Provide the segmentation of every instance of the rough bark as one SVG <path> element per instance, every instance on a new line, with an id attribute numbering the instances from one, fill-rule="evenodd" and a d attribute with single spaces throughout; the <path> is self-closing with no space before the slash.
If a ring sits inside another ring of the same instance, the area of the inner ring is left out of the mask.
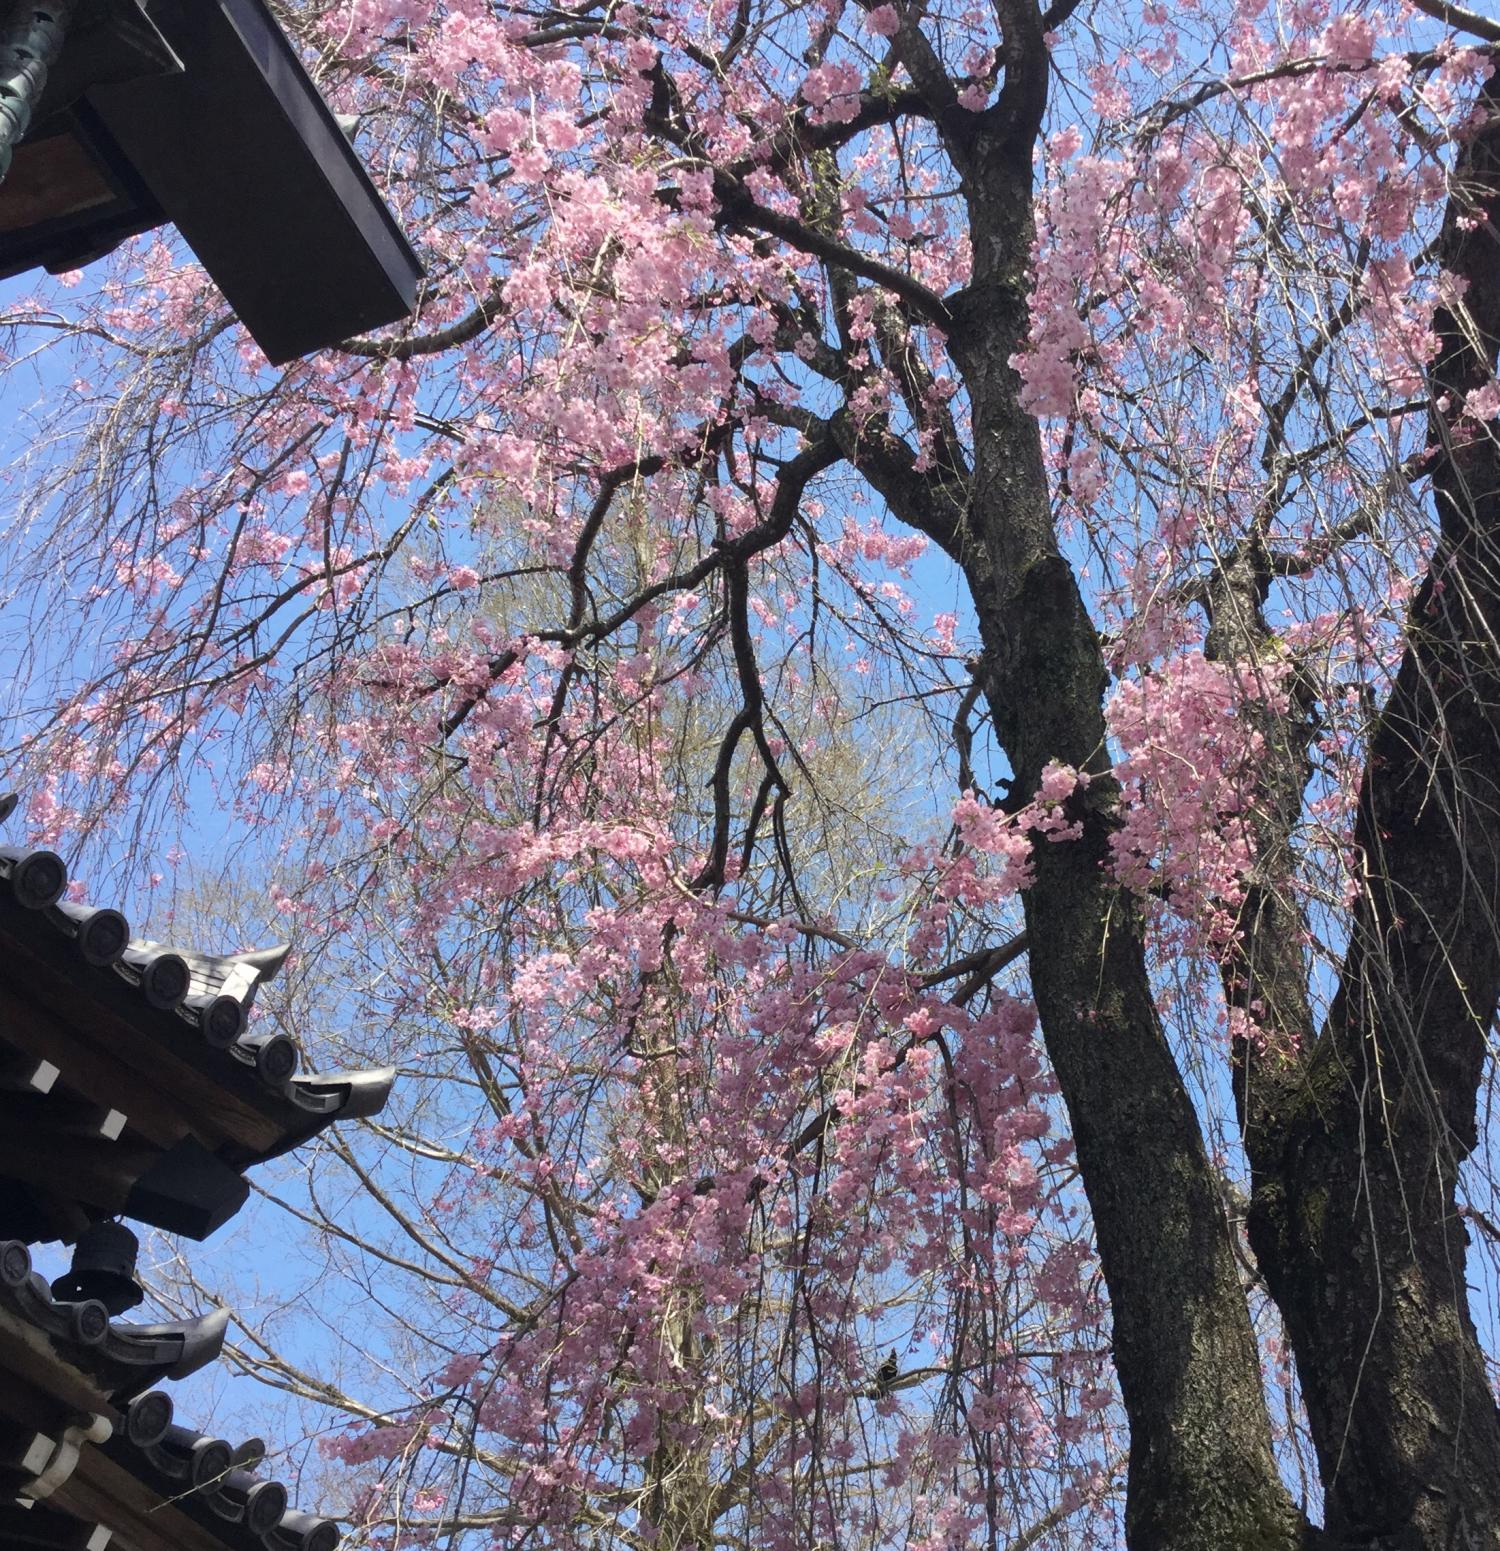
<path id="1" fill-rule="evenodd" d="M 1019 382 L 1008 362 L 1026 334 L 1025 275 L 1031 237 L 1030 143 L 1002 132 L 976 138 L 966 171 L 976 256 L 974 283 L 957 303 L 951 343 L 974 406 L 974 495 L 957 554 L 971 589 L 984 645 L 979 676 L 1019 794 L 1035 791 L 1045 764 L 1053 758 L 1096 774 L 1078 811 L 1083 838 L 1037 846 L 1034 882 L 1025 894 L 1031 980 L 1044 1039 L 1067 1104 L 1111 1300 L 1115 1361 L 1131 1429 L 1126 1534 L 1132 1547 L 1241 1550 L 1303 1545 L 1307 1530 L 1276 1472 L 1254 1341 L 1221 1200 L 1192 1105 L 1161 1029 L 1147 977 L 1139 908 L 1105 868 L 1117 789 L 1109 776 L 1102 707 L 1107 678 L 1101 643 L 1088 616 L 1072 568 L 1057 546 L 1038 424 L 1018 403 Z"/>
<path id="2" fill-rule="evenodd" d="M 1500 339 L 1500 124 L 1491 122 L 1461 156 L 1442 243 L 1445 268 L 1469 282 L 1463 305 L 1437 317 L 1442 346 L 1433 371 L 1433 438 L 1441 450 L 1431 470 L 1440 529 L 1428 576 L 1411 609 L 1405 658 L 1369 748 L 1355 835 L 1365 875 L 1339 989 L 1323 1032 L 1311 1043 L 1298 923 L 1268 871 L 1245 904 L 1241 947 L 1225 974 L 1231 999 L 1261 999 L 1272 1038 L 1265 1051 L 1238 1050 L 1242 1123 L 1253 1176 L 1250 1238 L 1293 1345 L 1325 1490 L 1328 1540 L 1337 1547 L 1461 1551 L 1500 1546 L 1500 1425 L 1467 1301 L 1464 1228 L 1454 1196 L 1459 1168 L 1476 1144 L 1476 1100 L 1500 984 L 1500 468 L 1494 430 L 1460 420 L 1463 393 L 1490 380 Z M 1305 772 L 1294 722 L 1288 722 L 1268 764 L 1262 859 L 1274 858 L 1292 823 Z M 1227 569 L 1219 584 L 1218 640 L 1224 655 L 1253 656 L 1260 600 Z"/>
<path id="3" fill-rule="evenodd" d="M 976 673 L 1023 802 L 1053 759 L 1092 773 L 1075 806 L 1081 838 L 1037 845 L 1034 881 L 1024 895 L 1032 993 L 1070 1117 L 1112 1307 L 1114 1355 L 1131 1436 L 1126 1532 L 1132 1551 L 1238 1551 L 1298 1547 L 1464 1551 L 1500 1548 L 1500 1427 L 1467 1303 L 1455 1173 L 1475 1144 L 1475 1101 L 1500 982 L 1500 463 L 1492 433 L 1459 421 L 1463 392 L 1490 379 L 1500 330 L 1499 151 L 1492 126 L 1466 150 L 1443 244 L 1445 267 L 1470 281 L 1466 307 L 1438 318 L 1444 341 L 1433 384 L 1452 404 L 1434 417 L 1440 533 L 1430 576 L 1412 611 L 1406 662 L 1373 738 L 1357 826 L 1367 885 L 1355 911 L 1341 988 L 1326 1026 L 1315 1038 L 1301 915 L 1288 886 L 1314 728 L 1311 688 L 1294 677 L 1290 712 L 1262 716 L 1267 753 L 1254 818 L 1257 858 L 1223 976 L 1229 1005 L 1255 1009 L 1268 1040 L 1233 1048 L 1236 1099 L 1252 1174 L 1251 1240 L 1294 1347 L 1327 1499 L 1327 1533 L 1310 1529 L 1281 1482 L 1272 1449 L 1258 1354 L 1216 1175 L 1153 1003 L 1137 902 L 1111 883 L 1106 862 L 1117 797 L 1104 741 L 1105 659 L 1072 568 L 1057 542 L 1038 423 L 1023 407 L 1011 357 L 1025 346 L 1032 219 L 1032 152 L 1046 99 L 1047 55 L 1030 0 L 995 0 L 1005 37 L 1002 96 L 986 113 L 965 115 L 914 22 L 904 24 L 896 43 L 959 172 L 973 239 L 974 276 L 943 322 L 972 407 L 974 442 L 967 507 L 958 504 L 955 470 L 924 479 L 874 431 L 844 448 L 903 519 L 940 542 L 965 572 L 983 639 Z M 1239 662 L 1282 661 L 1262 613 L 1274 568 L 1255 530 L 1208 582 L 1209 655 Z"/>

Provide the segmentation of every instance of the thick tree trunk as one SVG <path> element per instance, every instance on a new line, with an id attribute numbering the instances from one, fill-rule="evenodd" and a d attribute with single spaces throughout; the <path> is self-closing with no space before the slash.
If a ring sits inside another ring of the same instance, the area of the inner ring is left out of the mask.
<path id="1" fill-rule="evenodd" d="M 1037 789 L 1043 767 L 1053 758 L 1097 775 L 1079 805 L 1082 839 L 1037 845 L 1034 882 L 1025 893 L 1031 978 L 1044 1040 L 1067 1102 L 1111 1301 L 1115 1359 L 1131 1431 L 1126 1536 L 1137 1551 L 1246 1551 L 1303 1545 L 1306 1528 L 1279 1477 L 1274 1459 L 1256 1349 L 1220 1196 L 1189 1097 L 1160 1027 L 1146 973 L 1139 906 L 1110 881 L 1106 863 L 1117 788 L 1109 776 L 1102 708 L 1107 678 L 1101 645 L 1056 539 L 1038 425 L 1018 404 L 1018 379 L 1008 363 L 1025 333 L 1024 277 L 1030 239 L 1030 158 L 984 162 L 981 145 L 970 184 L 977 253 L 975 282 L 960 303 L 951 344 L 972 399 L 975 428 L 974 498 L 958 555 L 970 585 L 985 647 L 979 675 L 1021 799 Z"/>
<path id="2" fill-rule="evenodd" d="M 1328 1540 L 1340 1547 L 1469 1551 L 1500 1546 L 1500 1424 L 1468 1306 L 1464 1230 L 1455 1199 L 1458 1169 L 1476 1144 L 1476 1099 L 1500 985 L 1500 468 L 1493 428 L 1460 421 L 1463 394 L 1491 379 L 1500 332 L 1500 125 L 1490 125 L 1462 156 L 1443 241 L 1445 267 L 1469 281 L 1463 312 L 1438 315 L 1443 347 L 1434 370 L 1434 440 L 1445 449 L 1433 471 L 1441 531 L 1427 581 L 1411 610 L 1406 657 L 1371 744 L 1356 828 L 1365 874 L 1340 988 L 1324 1031 L 1312 1046 L 1296 919 L 1267 876 L 1247 900 L 1242 948 L 1225 975 L 1231 999 L 1261 1001 L 1273 1038 L 1266 1052 L 1239 1050 L 1243 1126 L 1254 1177 L 1250 1237 L 1294 1348 L 1326 1493 Z M 1225 572 L 1216 631 L 1224 655 L 1252 655 L 1255 629 L 1245 630 L 1247 589 Z M 1299 790 L 1304 774 L 1296 726 L 1288 724 L 1269 765 L 1267 796 Z M 1291 824 L 1284 802 L 1266 803 L 1262 850 L 1272 855 Z"/>
<path id="3" fill-rule="evenodd" d="M 1025 893 L 1031 980 L 1047 1048 L 1067 1103 L 1111 1299 L 1115 1361 L 1132 1430 L 1126 1529 L 1131 1546 L 1199 1550 L 1299 1546 L 1303 1528 L 1274 1467 L 1256 1350 L 1220 1198 L 1191 1104 L 1159 1025 L 1146 975 L 1138 908 L 1125 892 L 1107 882 L 1110 782 L 1102 777 L 1091 785 L 1081 840 L 1038 847 L 1034 883 Z M 1020 791 L 1034 790 L 1048 758 L 1099 769 L 1103 746 L 1100 649 L 1065 560 L 1039 553 L 1013 587 L 976 593 L 988 645 L 982 669 L 989 702 Z"/>
<path id="4" fill-rule="evenodd" d="M 1234 1050 L 1237 1097 L 1253 1179 L 1251 1237 L 1294 1346 L 1326 1491 L 1330 1546 L 1457 1551 L 1500 1548 L 1500 1431 L 1467 1304 L 1455 1171 L 1475 1144 L 1474 1101 L 1500 982 L 1500 459 L 1484 432 L 1437 467 L 1443 539 L 1413 616 L 1408 657 L 1373 744 L 1358 823 L 1369 883 L 1354 922 L 1342 989 L 1326 1029 L 1315 1041 L 1299 913 L 1282 883 L 1307 777 L 1311 708 L 1304 696 L 1281 722 L 1267 714 L 1268 757 L 1257 823 L 1260 852 L 1224 981 L 1232 1005 L 1257 1005 L 1271 1042 Z M 1106 862 L 1115 801 L 1101 711 L 1106 666 L 1074 574 L 1056 539 L 1038 425 L 1021 407 L 1011 357 L 1025 344 L 1033 146 L 1045 99 L 1047 62 L 1026 0 L 996 0 L 1006 34 L 1004 92 L 978 120 L 948 111 L 942 78 L 910 29 L 901 39 L 961 175 L 975 253 L 972 284 L 953 303 L 949 343 L 973 407 L 974 457 L 968 510 L 951 519 L 885 468 L 870 473 L 910 522 L 944 541 L 970 585 L 984 646 L 977 672 L 1022 802 L 1053 758 L 1096 777 L 1075 802 L 1082 838 L 1038 845 L 1026 906 L 1032 991 L 1071 1120 L 1113 1310 L 1115 1359 L 1132 1435 L 1126 1532 L 1133 1551 L 1206 1551 L 1323 1544 L 1289 1499 L 1274 1460 L 1257 1352 L 1220 1196 L 1192 1107 L 1154 1011 L 1136 902 L 1110 883 Z M 1487 203 L 1489 223 L 1465 228 L 1462 192 L 1449 219 L 1445 266 L 1470 280 L 1467 318 L 1440 317 L 1446 342 L 1436 384 L 1455 398 L 1489 380 L 1500 321 L 1496 147 L 1491 129 L 1469 149 L 1461 172 Z M 1261 614 L 1271 570 L 1254 534 L 1210 586 L 1210 653 L 1253 661 L 1270 637 Z M 1452 413 L 1434 423 L 1443 436 L 1474 437 Z"/>
<path id="5" fill-rule="evenodd" d="M 1324 1480 L 1329 1534 L 1337 1545 L 1404 1549 L 1500 1547 L 1500 1425 L 1469 1311 L 1465 1275 L 1466 1234 L 1454 1200 L 1458 1168 L 1475 1144 L 1475 1102 L 1500 981 L 1497 922 L 1500 894 L 1500 666 L 1481 642 L 1498 616 L 1471 609 L 1481 581 L 1453 550 L 1451 608 L 1438 601 L 1431 582 L 1418 597 L 1422 620 L 1374 741 L 1358 829 L 1368 877 L 1339 994 L 1302 1084 L 1257 1139 L 1251 1240 L 1291 1337 Z"/>

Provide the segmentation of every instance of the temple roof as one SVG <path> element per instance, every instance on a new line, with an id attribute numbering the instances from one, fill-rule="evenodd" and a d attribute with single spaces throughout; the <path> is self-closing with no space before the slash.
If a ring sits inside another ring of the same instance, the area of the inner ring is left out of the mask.
<path id="1" fill-rule="evenodd" d="M 301 1073 L 298 1043 L 269 1019 L 249 1021 L 257 989 L 281 970 L 288 947 L 219 956 L 135 936 L 121 911 L 68 902 L 66 864 L 49 850 L 0 847 L 0 1550 L 136 1551 L 333 1551 L 340 1535 L 334 1522 L 291 1509 L 284 1486 L 256 1472 L 266 1453 L 257 1439 L 239 1445 L 178 1425 L 160 1384 L 196 1372 L 219 1355 L 229 1317 L 224 1310 L 167 1323 L 126 1324 L 87 1291 L 123 1309 L 109 1278 L 138 1294 L 129 1265 L 112 1266 L 102 1234 L 124 1235 L 133 1264 L 134 1238 L 103 1220 L 123 1216 L 200 1239 L 231 1217 L 248 1194 L 243 1171 L 299 1145 L 336 1119 L 374 1115 L 386 1102 L 393 1073 L 387 1069 L 327 1074 Z M 49 1286 L 32 1268 L 29 1242 L 75 1239 L 96 1224 L 75 1255 L 74 1270 Z M 0 821 L 15 805 L 0 796 Z"/>
<path id="2" fill-rule="evenodd" d="M 45 1547 L 63 1551 L 335 1551 L 340 1533 L 332 1521 L 291 1509 L 284 1485 L 256 1472 L 266 1453 L 259 1439 L 236 1445 L 176 1424 L 171 1398 L 153 1385 L 197 1371 L 218 1355 L 228 1320 L 224 1311 L 164 1325 L 132 1325 L 110 1319 L 102 1304 L 58 1302 L 33 1270 L 26 1246 L 13 1240 L 0 1248 L 0 1548 Z"/>
<path id="3" fill-rule="evenodd" d="M 14 1339 L 35 1343 L 34 1336 L 43 1337 L 55 1353 L 113 1400 L 126 1400 L 164 1380 L 183 1378 L 212 1362 L 221 1350 L 228 1319 L 227 1311 L 219 1310 L 188 1320 L 148 1325 L 130 1324 L 111 1319 L 104 1305 L 98 1301 L 62 1302 L 55 1299 L 43 1277 L 32 1269 L 28 1248 L 19 1241 L 0 1242 L 0 1357 L 15 1358 Z"/>
<path id="4" fill-rule="evenodd" d="M 51 851 L 0 847 L 0 1236 L 71 1241 L 92 1219 L 119 1214 L 200 1239 L 232 1215 L 245 1198 L 244 1169 L 290 1150 L 336 1119 L 369 1116 L 384 1107 L 393 1075 L 390 1069 L 324 1074 L 299 1073 L 299 1047 L 287 1033 L 250 1025 L 248 1015 L 260 983 L 275 977 L 288 948 L 216 956 L 135 937 L 121 911 L 64 903 L 68 872 Z"/>

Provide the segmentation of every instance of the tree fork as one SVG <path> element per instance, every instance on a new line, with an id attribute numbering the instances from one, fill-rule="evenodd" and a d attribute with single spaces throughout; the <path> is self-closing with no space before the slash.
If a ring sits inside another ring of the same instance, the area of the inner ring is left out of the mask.
<path id="1" fill-rule="evenodd" d="M 1046 103 L 1047 51 L 1031 6 L 1011 0 L 999 7 L 1006 44 L 1006 84 L 976 132 L 949 146 L 962 170 L 973 235 L 973 278 L 949 306 L 955 323 L 948 343 L 970 394 L 974 428 L 973 494 L 954 552 L 968 582 L 984 646 L 977 673 L 1019 795 L 1035 792 L 1047 762 L 1058 760 L 1094 777 L 1078 804 L 1081 838 L 1035 846 L 1033 883 L 1024 893 L 1031 982 L 1045 1044 L 1067 1104 L 1111 1303 L 1115 1364 L 1131 1429 L 1125 1532 L 1134 1551 L 1277 1551 L 1310 1544 L 1310 1533 L 1276 1469 L 1255 1341 L 1217 1184 L 1192 1105 L 1164 1035 L 1148 982 L 1140 911 L 1128 892 L 1112 883 L 1107 863 L 1118 788 L 1111 775 L 1102 706 L 1108 678 L 1100 640 L 1056 536 L 1039 423 L 1023 405 L 1012 357 L 1026 346 L 1033 223 L 1033 149 Z"/>
<path id="2" fill-rule="evenodd" d="M 1046 1046 L 1069 1110 L 1111 1300 L 1115 1361 L 1132 1433 L 1125 1523 L 1131 1547 L 1201 1551 L 1304 1547 L 1310 1533 L 1276 1471 L 1255 1343 L 1219 1193 L 1192 1105 L 1163 1033 L 1147 979 L 1140 912 L 1129 893 L 1111 883 L 1106 863 L 1117 788 L 1109 775 L 1102 705 L 1107 678 L 1102 649 L 1069 564 L 1056 546 L 1038 423 L 1020 407 L 1009 359 L 1021 331 L 1018 309 L 996 298 L 987 309 L 970 300 L 972 323 L 954 343 L 976 407 L 976 493 L 960 555 L 985 641 L 978 673 L 1019 793 L 1034 792 L 1049 759 L 1071 764 L 1095 777 L 1079 804 L 1083 836 L 1067 843 L 1038 842 L 1033 883 L 1024 893 L 1032 985 Z"/>
<path id="3" fill-rule="evenodd" d="M 1267 1125 L 1246 1135 L 1256 1169 L 1251 1239 L 1291 1338 L 1324 1481 L 1330 1537 L 1337 1545 L 1393 1551 L 1500 1546 L 1500 1423 L 1467 1301 L 1465 1231 L 1455 1197 L 1458 1170 L 1477 1142 L 1476 1105 L 1489 1029 L 1500 994 L 1500 454 L 1492 429 L 1462 417 L 1464 395 L 1492 380 L 1500 337 L 1500 101 L 1493 77 L 1480 100 L 1486 120 L 1460 154 L 1440 247 L 1443 266 L 1465 286 L 1463 298 L 1435 316 L 1441 346 L 1431 373 L 1433 443 L 1441 449 L 1431 471 L 1440 529 L 1428 575 L 1411 609 L 1407 651 L 1370 745 L 1355 832 L 1365 877 L 1338 994 L 1302 1081 L 1265 1106 Z"/>

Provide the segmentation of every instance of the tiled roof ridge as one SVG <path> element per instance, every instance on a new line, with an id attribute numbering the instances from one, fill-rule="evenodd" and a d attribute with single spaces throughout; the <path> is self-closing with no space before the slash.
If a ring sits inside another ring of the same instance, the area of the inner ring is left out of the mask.
<path id="1" fill-rule="evenodd" d="M 335 1551 L 342 1536 L 336 1522 L 290 1508 L 285 1485 L 252 1472 L 265 1458 L 264 1442 L 256 1438 L 234 1447 L 223 1439 L 174 1424 L 171 1398 L 163 1391 L 154 1390 L 132 1400 L 125 1410 L 124 1424 L 101 1448 L 111 1459 L 225 1543 L 249 1551 Z"/>
<path id="2" fill-rule="evenodd" d="M 111 971 L 140 994 L 147 1006 L 161 1013 L 173 1013 L 193 1028 L 210 1048 L 224 1051 L 255 1070 L 267 1087 L 284 1092 L 300 1060 L 296 1044 L 285 1034 L 248 1034 L 248 1012 L 266 964 L 274 975 L 290 946 L 256 954 L 220 956 L 178 950 L 147 939 L 133 938 L 127 918 L 112 907 L 88 907 L 62 900 L 68 883 L 66 864 L 55 852 L 0 845 L 0 884 L 23 911 L 48 923 L 62 938 L 70 941 L 87 967 Z"/>
<path id="3" fill-rule="evenodd" d="M 101 1391 L 120 1404 L 161 1380 L 184 1378 L 213 1362 L 221 1351 L 229 1318 L 227 1309 L 218 1309 L 189 1319 L 146 1325 L 113 1320 L 100 1301 L 64 1302 L 54 1298 L 45 1279 L 33 1270 L 29 1248 L 19 1240 L 0 1241 L 0 1306 L 46 1337 L 61 1358 L 97 1383 Z"/>
<path id="4" fill-rule="evenodd" d="M 197 1034 L 206 1048 L 221 1053 L 238 1070 L 256 1075 L 262 1087 L 313 1115 L 368 1116 L 382 1109 L 394 1074 L 388 1067 L 350 1072 L 298 1073 L 300 1055 L 296 1042 L 284 1033 L 249 1033 L 248 1012 L 261 981 L 274 978 L 290 952 L 290 944 L 228 955 L 215 955 L 132 937 L 127 917 L 113 907 L 89 907 L 63 900 L 68 884 L 67 866 L 55 851 L 0 845 L 0 899 L 19 906 L 25 917 L 46 921 L 60 939 L 70 943 L 88 968 L 111 973 L 138 993 L 149 1009 L 178 1018 Z M 15 805 L 9 798 L 0 797 L 0 822 Z"/>
<path id="5" fill-rule="evenodd" d="M 186 1377 L 214 1360 L 221 1350 L 229 1315 L 223 1308 L 192 1319 L 152 1325 L 135 1325 L 113 1320 L 101 1301 L 66 1302 L 54 1299 L 44 1279 L 33 1270 L 28 1247 L 18 1241 L 0 1242 L 0 1314 L 10 1313 L 46 1338 L 58 1358 L 94 1384 L 116 1409 L 87 1419 L 58 1470 L 56 1440 L 42 1437 L 35 1463 L 18 1462 L 24 1480 L 14 1491 L 28 1498 L 24 1477 L 30 1470 L 56 1471 L 57 1480 L 45 1482 L 46 1500 L 78 1469 L 78 1449 L 90 1445 L 234 1551 L 335 1551 L 341 1534 L 333 1520 L 291 1509 L 285 1485 L 253 1473 L 265 1456 L 264 1443 L 256 1438 L 232 1447 L 226 1440 L 175 1424 L 172 1398 L 154 1384 Z M 32 1482 L 41 1497 L 43 1482 Z"/>

